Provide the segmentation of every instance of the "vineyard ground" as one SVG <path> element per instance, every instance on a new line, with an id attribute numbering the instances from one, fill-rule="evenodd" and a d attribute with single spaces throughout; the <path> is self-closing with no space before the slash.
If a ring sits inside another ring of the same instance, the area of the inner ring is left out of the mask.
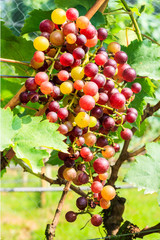
<path id="1" fill-rule="evenodd" d="M 2 225 L 1 228 L 2 240 L 44 240 L 44 230 L 48 220 L 52 219 L 59 199 L 61 194 L 60 192 L 49 192 L 45 193 L 46 203 L 43 208 L 40 208 L 40 193 L 1 193 L 1 221 Z M 157 223 L 158 219 L 160 219 L 160 213 L 157 198 L 157 194 L 148 195 L 144 195 L 142 191 L 138 192 L 137 189 L 121 189 L 119 191 L 122 196 L 127 198 L 126 210 L 124 215 L 124 219 L 127 219 L 136 224 L 141 228 L 145 227 L 146 222 L 149 227 Z M 89 223 L 82 231 L 78 230 L 86 224 L 87 218 L 82 216 L 74 223 L 72 225 L 65 221 L 64 215 L 69 210 L 73 210 L 77 211 L 75 204 L 77 196 L 74 192 L 69 192 L 66 200 L 64 206 L 56 232 L 56 240 L 85 240 L 100 237 L 99 230 Z M 8 173 L 4 177 L 0 187 L 20 187 L 24 186 L 21 181 L 22 173 L 20 169 L 16 170 L 12 170 L 8 169 Z M 36 187 L 40 186 L 40 181 L 33 176 L 28 176 L 28 182 L 25 186 Z M 159 234 L 154 234 L 144 237 L 144 240 L 159 240 Z M 122 180 L 127 168 L 122 168 L 120 174 L 120 181 L 116 184 L 121 185 L 123 184 Z M 56 168 L 53 168 L 52 175 L 56 176 Z"/>

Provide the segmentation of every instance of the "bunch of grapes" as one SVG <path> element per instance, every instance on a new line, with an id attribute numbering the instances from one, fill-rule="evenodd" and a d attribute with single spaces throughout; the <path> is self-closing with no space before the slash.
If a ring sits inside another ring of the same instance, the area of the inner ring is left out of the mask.
<path id="1" fill-rule="evenodd" d="M 130 140 L 132 136 L 132 131 L 122 125 L 126 122 L 133 123 L 136 119 L 138 114 L 136 109 L 129 107 L 130 102 L 134 100 L 134 96 L 141 91 L 141 85 L 138 83 L 133 83 L 131 88 L 125 87 L 127 82 L 133 82 L 136 78 L 136 72 L 127 62 L 128 57 L 126 53 L 121 51 L 121 47 L 117 42 L 113 42 L 108 45 L 107 50 L 103 46 L 103 42 L 107 37 L 108 33 L 103 27 L 97 30 L 85 16 L 79 16 L 78 11 L 74 8 L 70 8 L 66 12 L 62 9 L 56 9 L 52 12 L 51 17 L 52 21 L 47 19 L 43 20 L 40 24 L 41 35 L 36 38 L 33 43 L 36 50 L 30 64 L 37 72 L 35 76 L 27 79 L 25 83 L 26 91 L 20 94 L 20 101 L 25 104 L 29 101 L 44 104 L 48 103 L 48 108 L 46 111 L 46 117 L 50 122 L 59 124 L 58 131 L 67 137 L 67 144 L 69 145 L 68 154 L 61 152 L 58 153 L 58 157 L 63 161 L 63 165 L 59 168 L 58 173 L 59 177 L 68 181 L 73 181 L 74 185 L 90 184 L 91 190 L 86 197 L 79 197 L 76 202 L 79 212 L 68 211 L 66 215 L 66 220 L 72 222 L 76 220 L 78 213 L 87 212 L 89 208 L 95 208 L 97 205 L 104 209 L 108 209 L 116 193 L 114 187 L 105 184 L 109 174 L 109 164 L 108 159 L 112 158 L 120 149 L 119 144 L 115 143 L 111 133 L 116 131 L 121 127 L 121 138 L 125 140 Z M 91 223 L 95 226 L 99 226 L 102 222 L 102 217 L 98 214 L 91 216 Z"/>

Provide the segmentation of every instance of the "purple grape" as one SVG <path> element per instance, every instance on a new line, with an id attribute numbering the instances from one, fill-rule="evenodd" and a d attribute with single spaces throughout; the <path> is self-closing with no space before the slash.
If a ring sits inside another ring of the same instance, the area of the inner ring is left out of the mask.
<path id="1" fill-rule="evenodd" d="M 76 201 L 76 205 L 80 210 L 84 210 L 87 206 L 87 199 L 84 197 L 79 197 Z"/>
<path id="2" fill-rule="evenodd" d="M 126 53 L 122 51 L 119 51 L 115 53 L 114 60 L 119 64 L 123 64 L 127 62 L 128 58 L 127 54 Z"/>
<path id="3" fill-rule="evenodd" d="M 124 70 L 122 75 L 124 80 L 128 82 L 133 82 L 135 80 L 136 76 L 136 71 L 132 68 L 128 68 Z"/>
<path id="4" fill-rule="evenodd" d="M 29 99 L 28 101 L 28 92 L 22 92 L 19 96 L 20 101 L 23 103 L 28 103 Z"/>
<path id="5" fill-rule="evenodd" d="M 65 217 L 68 222 L 74 222 L 76 220 L 77 216 L 77 214 L 75 212 L 71 211 L 70 211 L 66 213 Z"/>
<path id="6" fill-rule="evenodd" d="M 101 107 L 97 106 L 95 106 L 91 111 L 91 115 L 98 119 L 102 117 L 103 115 L 103 111 Z"/>
<path id="7" fill-rule="evenodd" d="M 91 78 L 91 81 L 97 84 L 98 88 L 102 88 L 105 84 L 106 80 L 105 76 L 103 74 L 99 74 L 98 72 L 98 74 Z"/>
<path id="8" fill-rule="evenodd" d="M 42 21 L 41 20 L 39 27 L 41 32 L 45 32 L 52 33 L 55 27 L 55 24 L 50 20 L 46 19 Z"/>
<path id="9" fill-rule="evenodd" d="M 76 44 L 79 46 L 81 46 L 85 45 L 85 44 L 87 41 L 87 39 L 85 35 L 81 34 L 77 36 Z"/>
<path id="10" fill-rule="evenodd" d="M 85 54 L 85 51 L 80 47 L 76 48 L 73 50 L 73 57 L 76 59 L 80 59 L 84 58 Z"/>
<path id="11" fill-rule="evenodd" d="M 98 34 L 98 39 L 102 41 L 106 39 L 108 35 L 108 34 L 107 30 L 104 28 L 100 28 L 97 30 Z"/>
<path id="12" fill-rule="evenodd" d="M 106 66 L 103 71 L 103 73 L 106 77 L 111 78 L 114 76 L 116 71 L 114 67 L 112 66 Z"/>
<path id="13" fill-rule="evenodd" d="M 100 147 L 104 147 L 104 146 L 108 145 L 108 141 L 103 135 L 101 138 L 100 136 L 97 140 L 96 145 Z"/>
<path id="14" fill-rule="evenodd" d="M 115 126 L 115 122 L 113 118 L 108 116 L 106 116 L 103 121 L 102 124 L 104 129 L 105 128 L 106 130 L 110 130 Z"/>
<path id="15" fill-rule="evenodd" d="M 53 101 L 51 102 L 50 102 L 49 106 L 49 110 L 55 112 L 57 112 L 60 108 L 59 103 L 57 101 Z"/>
<path id="16" fill-rule="evenodd" d="M 28 91 L 33 91 L 37 90 L 38 86 L 35 82 L 34 78 L 28 78 L 25 83 L 25 86 Z"/>
<path id="17" fill-rule="evenodd" d="M 85 67 L 84 70 L 85 75 L 89 77 L 94 77 L 98 72 L 98 68 L 96 64 L 92 63 L 88 63 Z"/>

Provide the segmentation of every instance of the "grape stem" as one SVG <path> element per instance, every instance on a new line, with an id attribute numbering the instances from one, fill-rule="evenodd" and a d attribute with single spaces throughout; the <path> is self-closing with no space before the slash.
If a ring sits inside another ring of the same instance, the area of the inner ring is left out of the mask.
<path id="1" fill-rule="evenodd" d="M 137 36 L 139 41 L 142 41 L 143 40 L 142 37 L 139 27 L 135 18 L 134 17 L 133 13 L 129 7 L 125 0 L 120 0 L 123 5 L 125 9 L 128 13 L 134 26 L 135 30 Z"/>
<path id="2" fill-rule="evenodd" d="M 32 68 L 31 65 L 23 61 L 14 60 L 10 59 L 0 58 L 0 62 L 14 63 L 24 65 L 29 67 Z"/>
<path id="3" fill-rule="evenodd" d="M 71 183 L 72 182 L 67 182 L 65 185 L 64 189 L 62 193 L 61 197 L 56 210 L 54 217 L 51 224 L 47 224 L 45 233 L 47 240 L 52 240 L 55 236 L 55 232 L 57 225 L 59 221 L 59 219 L 64 203 L 64 201 L 69 190 Z"/>
<path id="4" fill-rule="evenodd" d="M 76 90 L 74 94 L 74 97 L 73 97 L 71 102 L 68 106 L 68 107 L 71 111 L 71 108 L 77 96 L 77 94 L 78 90 Z"/>
<path id="5" fill-rule="evenodd" d="M 53 70 L 56 59 L 58 56 L 60 52 L 61 48 L 62 47 L 58 48 L 57 52 L 54 57 L 53 59 L 52 57 L 52 61 L 53 61 L 50 68 L 49 73 L 50 78 L 51 76 L 51 74 Z M 51 60 L 51 59 L 50 58 L 50 60 Z"/>

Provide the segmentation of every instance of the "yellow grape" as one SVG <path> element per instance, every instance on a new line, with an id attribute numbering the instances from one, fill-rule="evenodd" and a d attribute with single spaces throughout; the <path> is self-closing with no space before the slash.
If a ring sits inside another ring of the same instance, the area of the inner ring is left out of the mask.
<path id="1" fill-rule="evenodd" d="M 108 177 L 108 173 L 106 172 L 107 173 L 99 174 L 98 176 L 100 180 L 106 180 Z"/>
<path id="2" fill-rule="evenodd" d="M 108 201 L 113 199 L 116 195 L 116 191 L 115 190 L 111 185 L 108 185 L 104 187 L 103 188 L 101 192 L 102 197 L 106 200 Z"/>
<path id="3" fill-rule="evenodd" d="M 75 34 L 74 33 L 70 33 L 66 36 L 66 40 L 68 44 L 74 44 L 76 42 L 77 38 Z"/>
<path id="4" fill-rule="evenodd" d="M 84 135 L 85 143 L 86 145 L 90 147 L 94 145 L 95 144 L 97 139 L 95 135 L 92 133 L 89 132 Z"/>
<path id="5" fill-rule="evenodd" d="M 71 70 L 71 77 L 75 80 L 81 80 L 84 76 L 84 68 L 78 66 L 74 68 Z"/>
<path id="6" fill-rule="evenodd" d="M 73 86 L 73 82 L 71 81 L 67 81 L 63 82 L 60 86 L 60 91 L 64 94 L 70 94 L 73 90 L 74 89 Z"/>
<path id="7" fill-rule="evenodd" d="M 110 207 L 111 203 L 110 201 L 107 201 L 103 198 L 101 198 L 100 201 L 100 206 L 104 209 L 108 209 Z"/>
<path id="8" fill-rule="evenodd" d="M 76 22 L 76 26 L 81 29 L 86 29 L 89 25 L 89 19 L 88 18 L 84 16 L 79 16 L 81 17 L 77 18 Z"/>
<path id="9" fill-rule="evenodd" d="M 81 128 L 85 128 L 85 127 L 89 126 L 90 121 L 90 117 L 87 113 L 83 112 L 79 112 L 75 118 L 75 121 L 78 127 L 79 126 Z"/>
<path id="10" fill-rule="evenodd" d="M 54 10 L 51 15 L 51 18 L 54 23 L 59 25 L 64 23 L 66 20 L 66 12 L 62 9 L 58 8 Z"/>
<path id="11" fill-rule="evenodd" d="M 38 37 L 34 39 L 33 44 L 35 49 L 39 51 L 43 51 L 47 50 L 49 46 L 49 42 L 48 39 L 42 36 L 38 36 Z"/>
<path id="12" fill-rule="evenodd" d="M 73 168 L 66 168 L 63 173 L 63 178 L 64 176 L 65 180 L 70 181 L 74 180 L 76 178 L 77 174 L 75 169 Z"/>
<path id="13" fill-rule="evenodd" d="M 97 91 L 97 94 L 93 96 L 93 97 L 96 103 L 99 99 L 99 93 Z"/>
<path id="14" fill-rule="evenodd" d="M 96 126 L 97 122 L 97 120 L 94 116 L 90 116 L 90 120 L 89 127 L 93 127 Z"/>

